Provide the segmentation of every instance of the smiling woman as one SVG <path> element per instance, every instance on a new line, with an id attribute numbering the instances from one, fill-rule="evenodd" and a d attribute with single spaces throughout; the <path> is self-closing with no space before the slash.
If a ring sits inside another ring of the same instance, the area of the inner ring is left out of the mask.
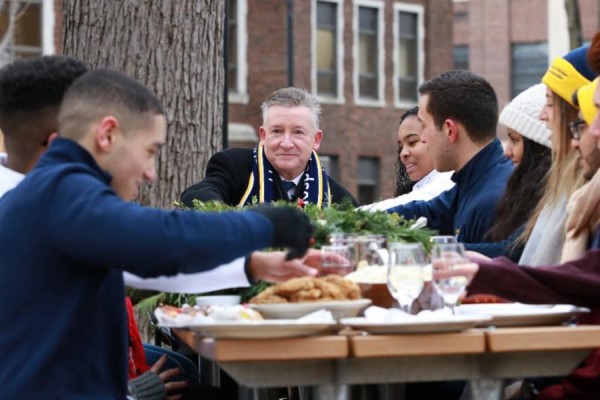
<path id="1" fill-rule="evenodd" d="M 417 200 L 428 200 L 453 187 L 454 183 L 450 179 L 452 172 L 440 173 L 434 169 L 433 161 L 430 155 L 426 144 L 421 141 L 422 125 L 417 116 L 418 107 L 413 107 L 405 112 L 401 118 L 397 133 L 398 153 L 395 197 L 375 203 L 361 207 L 362 210 L 379 211 Z"/>

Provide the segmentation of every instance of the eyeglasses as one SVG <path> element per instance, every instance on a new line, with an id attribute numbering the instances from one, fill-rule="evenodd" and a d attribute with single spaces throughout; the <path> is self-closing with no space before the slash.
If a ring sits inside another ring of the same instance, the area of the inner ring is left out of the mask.
<path id="1" fill-rule="evenodd" d="M 568 123 L 569 128 L 571 136 L 574 140 L 579 140 L 581 137 L 582 131 L 586 126 L 587 128 L 587 124 L 584 120 L 578 119 L 576 120 Z"/>

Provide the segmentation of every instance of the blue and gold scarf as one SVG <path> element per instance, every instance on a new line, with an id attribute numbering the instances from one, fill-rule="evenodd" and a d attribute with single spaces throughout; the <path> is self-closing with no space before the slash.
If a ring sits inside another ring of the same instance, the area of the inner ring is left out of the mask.
<path id="1" fill-rule="evenodd" d="M 238 205 L 238 206 L 251 205 L 255 196 L 258 203 L 270 202 L 275 200 L 276 185 L 279 185 L 280 180 L 264 153 L 263 146 L 259 144 L 254 150 L 254 161 L 247 188 Z M 315 204 L 321 209 L 324 205 L 329 206 L 331 202 L 331 197 L 327 174 L 324 171 L 317 153 L 313 150 L 308 162 L 305 170 L 298 184 L 300 189 L 298 198 L 305 202 L 309 202 Z"/>

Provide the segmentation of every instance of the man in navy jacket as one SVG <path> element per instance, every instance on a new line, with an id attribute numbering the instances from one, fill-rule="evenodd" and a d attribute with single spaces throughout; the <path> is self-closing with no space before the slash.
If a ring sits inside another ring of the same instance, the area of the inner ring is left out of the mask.
<path id="1" fill-rule="evenodd" d="M 485 240 L 485 236 L 493 220 L 497 202 L 504 190 L 507 181 L 512 171 L 512 164 L 503 154 L 503 150 L 495 132 L 498 115 L 498 106 L 495 92 L 486 80 L 468 71 L 457 70 L 448 72 L 422 84 L 419 88 L 420 95 L 418 116 L 423 126 L 421 140 L 426 143 L 434 162 L 435 169 L 440 172 L 455 171 L 452 180 L 456 183 L 455 187 L 428 201 L 417 201 L 393 208 L 387 211 L 399 213 L 407 218 L 415 218 L 423 216 L 428 219 L 428 226 L 445 235 L 455 235 L 460 242 L 478 243 Z"/>
<path id="2" fill-rule="evenodd" d="M 97 70 L 85 74 L 74 83 L 65 95 L 59 114 L 60 138 L 55 139 L 38 164 L 15 189 L 7 193 L 0 203 L 0 322 L 6 327 L 0 335 L 0 349 L 3 355 L 3 366 L 0 370 L 0 398 L 125 398 L 127 378 L 127 330 L 125 322 L 123 270 L 145 277 L 204 271 L 263 247 L 293 247 L 295 254 L 302 254 L 308 245 L 311 227 L 304 214 L 293 209 L 260 208 L 253 211 L 215 214 L 184 211 L 165 211 L 142 207 L 131 202 L 137 195 L 140 185 L 155 178 L 155 154 L 165 141 L 166 122 L 160 101 L 142 85 L 117 71 Z"/>

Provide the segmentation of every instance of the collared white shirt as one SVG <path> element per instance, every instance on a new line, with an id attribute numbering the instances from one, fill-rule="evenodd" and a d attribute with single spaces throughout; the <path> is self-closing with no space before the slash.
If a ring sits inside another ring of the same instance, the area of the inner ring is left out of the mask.
<path id="1" fill-rule="evenodd" d="M 450 179 L 453 173 L 453 171 L 441 173 L 434 169 L 427 175 L 415 184 L 411 192 L 394 198 L 384 200 L 368 205 L 362 206 L 358 209 L 372 211 L 383 211 L 400 205 L 419 200 L 429 200 L 437 196 L 443 192 L 452 188 L 456 184 Z"/>

